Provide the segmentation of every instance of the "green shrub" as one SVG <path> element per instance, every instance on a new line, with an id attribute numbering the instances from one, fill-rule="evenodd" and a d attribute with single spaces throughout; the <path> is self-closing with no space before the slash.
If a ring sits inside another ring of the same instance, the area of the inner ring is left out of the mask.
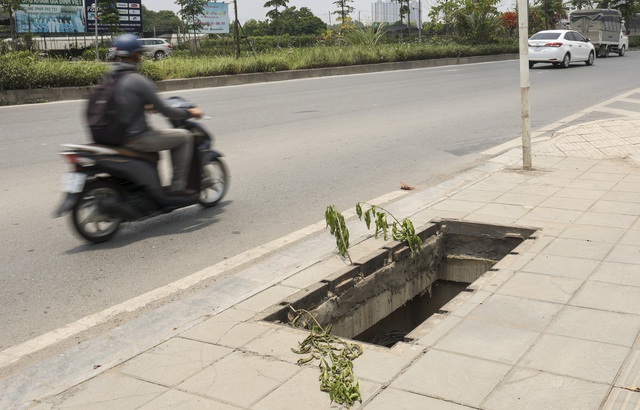
<path id="1" fill-rule="evenodd" d="M 495 43 L 475 46 L 455 43 L 446 38 L 436 38 L 427 43 L 419 43 L 337 46 L 320 46 L 304 48 L 285 48 L 263 53 L 249 54 L 237 59 L 231 56 L 195 56 L 187 51 L 176 52 L 173 58 L 158 61 L 146 60 L 141 66 L 140 71 L 155 81 L 170 79 L 187 78 L 260 72 L 272 72 L 288 70 L 319 68 L 388 62 L 398 62 L 453 57 L 513 53 L 518 53 L 517 40 L 509 39 Z M 94 50 L 85 50 L 86 60 L 74 62 L 53 58 L 40 59 L 36 54 L 27 51 L 6 53 L 0 56 L 0 89 L 24 89 L 91 85 L 97 83 L 110 66 L 96 61 Z"/>

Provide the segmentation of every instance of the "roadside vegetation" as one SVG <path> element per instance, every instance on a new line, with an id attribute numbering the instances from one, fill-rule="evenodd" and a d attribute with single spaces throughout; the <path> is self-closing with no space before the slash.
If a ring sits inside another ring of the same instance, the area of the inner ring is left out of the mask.
<path id="1" fill-rule="evenodd" d="M 400 14 L 396 23 L 366 25 L 351 19 L 351 0 L 334 1 L 336 25 L 328 26 L 307 8 L 288 7 L 288 0 L 271 0 L 264 3 L 267 19 L 263 21 L 250 20 L 238 28 L 238 35 L 209 35 L 206 39 L 184 34 L 174 50 L 174 56 L 160 61 L 144 61 L 142 72 L 157 81 L 172 79 L 318 68 L 484 55 L 518 53 L 518 30 L 517 15 L 514 11 L 498 12 L 499 0 L 438 0 L 429 12 L 428 19 L 419 30 L 409 18 L 407 0 L 400 0 Z M 97 51 L 92 47 L 42 52 L 31 33 L 18 35 L 12 30 L 11 41 L 0 41 L 0 90 L 13 90 L 94 85 L 110 67 L 105 59 L 109 41 L 107 36 Z M 560 0 L 537 0 L 532 2 L 529 12 L 529 33 L 556 27 L 567 17 L 567 5 Z M 143 33 L 146 38 L 175 32 L 188 33 L 196 28 L 186 23 L 188 14 L 178 16 L 169 11 L 154 12 L 143 7 L 143 25 L 152 32 Z M 12 0 L 0 0 L 0 11 L 8 11 L 19 4 Z M 630 37 L 631 47 L 640 47 L 640 37 Z M 637 0 L 633 0 L 632 6 L 638 9 Z M 115 27 L 110 36 L 118 35 Z M 191 0 L 179 0 L 186 4 Z"/>

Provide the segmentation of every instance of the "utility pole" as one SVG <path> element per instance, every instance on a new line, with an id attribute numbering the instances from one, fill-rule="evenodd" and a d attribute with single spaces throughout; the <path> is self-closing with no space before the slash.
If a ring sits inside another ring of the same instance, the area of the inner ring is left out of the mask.
<path id="1" fill-rule="evenodd" d="M 418 0 L 418 30 L 419 42 L 423 41 L 422 40 L 422 17 L 421 0 Z"/>
<path id="2" fill-rule="evenodd" d="M 237 5 L 237 0 L 234 0 L 234 15 L 235 19 L 234 24 L 234 34 L 235 56 L 237 60 L 240 56 L 240 49 L 239 28 L 238 12 Z"/>
<path id="3" fill-rule="evenodd" d="M 98 0 L 95 0 L 94 5 L 94 11 L 95 9 L 94 17 L 94 22 L 95 42 L 95 47 L 96 61 L 99 61 L 99 57 L 98 36 Z"/>
<path id="4" fill-rule="evenodd" d="M 519 55 L 521 103 L 522 133 L 523 170 L 532 170 L 531 145 L 531 137 L 529 93 L 530 84 L 529 73 L 528 48 L 528 0 L 518 0 L 519 47 Z"/>

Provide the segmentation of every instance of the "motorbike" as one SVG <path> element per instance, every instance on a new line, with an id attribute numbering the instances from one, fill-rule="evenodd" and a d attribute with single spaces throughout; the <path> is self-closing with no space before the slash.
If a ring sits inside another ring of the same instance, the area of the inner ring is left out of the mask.
<path id="1" fill-rule="evenodd" d="M 72 224 L 80 236 L 93 243 L 107 242 L 116 234 L 123 223 L 146 219 L 199 203 L 204 208 L 213 207 L 221 201 L 228 189 L 228 172 L 221 153 L 212 148 L 213 135 L 193 119 L 181 120 L 170 120 L 173 126 L 188 129 L 194 136 L 194 153 L 189 171 L 187 188 L 200 193 L 190 196 L 172 196 L 167 187 L 162 185 L 158 170 L 159 154 L 139 152 L 124 147 L 95 144 L 62 144 L 65 150 L 59 154 L 73 167 L 71 171 L 62 175 L 61 191 L 65 193 L 65 198 L 57 210 L 56 217 L 70 213 Z M 192 104 L 180 97 L 172 97 L 164 101 L 174 107 L 193 108 Z"/>

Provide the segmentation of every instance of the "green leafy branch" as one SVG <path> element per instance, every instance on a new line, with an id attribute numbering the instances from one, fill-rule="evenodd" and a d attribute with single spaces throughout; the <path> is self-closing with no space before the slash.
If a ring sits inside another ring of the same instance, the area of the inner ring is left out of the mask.
<path id="1" fill-rule="evenodd" d="M 373 222 L 375 226 L 375 237 L 382 233 L 385 241 L 388 237 L 390 227 L 393 240 L 400 241 L 406 241 L 411 252 L 411 256 L 414 256 L 421 252 L 422 240 L 416 235 L 414 226 L 410 219 L 406 218 L 401 221 L 397 220 L 390 212 L 383 208 L 363 202 L 356 203 L 356 212 L 360 220 L 364 219 L 368 230 Z M 339 253 L 343 257 L 348 256 L 350 264 L 354 264 L 348 251 L 349 245 L 349 231 L 346 225 L 343 215 L 338 211 L 334 205 L 329 205 L 325 212 L 326 226 L 330 228 L 330 233 L 336 237 L 336 242 Z M 387 219 L 387 215 L 394 219 L 390 225 Z M 363 210 L 363 206 L 369 205 L 369 209 Z"/>
<path id="2" fill-rule="evenodd" d="M 303 309 L 297 310 L 289 305 L 295 316 L 290 323 L 294 326 L 310 329 L 310 333 L 304 341 L 300 343 L 298 349 L 291 348 L 294 353 L 309 355 L 298 360 L 297 364 L 304 364 L 314 360 L 318 360 L 321 373 L 319 378 L 321 390 L 329 393 L 331 403 L 335 402 L 349 407 L 357 401 L 361 404 L 362 400 L 359 383 L 353 372 L 353 361 L 363 353 L 360 345 L 349 343 L 331 334 L 331 324 L 323 328 L 311 313 Z"/>
<path id="3" fill-rule="evenodd" d="M 348 251 L 349 245 L 349 231 L 347 227 L 343 216 L 334 205 L 331 205 L 326 208 L 325 214 L 326 226 L 330 228 L 330 233 L 335 236 L 338 251 L 342 257 L 348 256 L 350 264 L 354 264 Z"/>
<path id="4" fill-rule="evenodd" d="M 375 235 L 376 239 L 380 233 L 383 233 L 383 238 L 386 240 L 388 236 L 389 227 L 391 227 L 392 238 L 397 241 L 406 241 L 413 257 L 421 251 L 422 240 L 416 235 L 414 226 L 410 219 L 406 218 L 400 222 L 390 212 L 383 208 L 364 202 L 358 202 L 356 205 L 356 213 L 361 221 L 363 216 L 368 230 L 370 228 L 373 221 L 375 225 Z M 391 216 L 393 220 L 392 224 L 388 224 L 387 215 Z M 370 208 L 363 212 L 363 205 L 368 206 Z"/>

